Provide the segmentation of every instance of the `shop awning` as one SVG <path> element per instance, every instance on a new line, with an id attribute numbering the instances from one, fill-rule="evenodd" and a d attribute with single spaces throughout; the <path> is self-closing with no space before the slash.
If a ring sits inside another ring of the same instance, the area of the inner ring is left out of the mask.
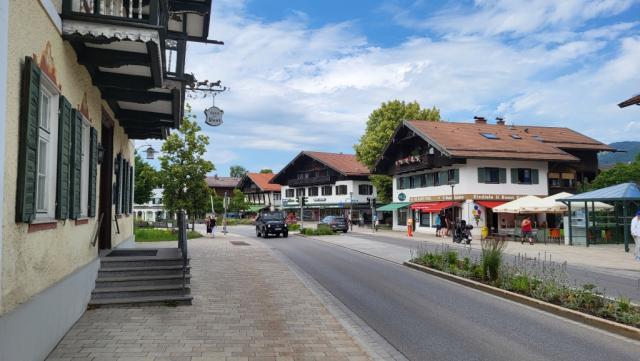
<path id="1" fill-rule="evenodd" d="M 258 212 L 264 209 L 270 207 L 267 205 L 251 205 L 247 210 L 247 212 L 251 212 L 252 213 Z"/>
<path id="2" fill-rule="evenodd" d="M 387 211 L 388 212 L 389 212 L 402 208 L 409 206 L 412 203 L 408 202 L 398 202 L 396 203 L 391 203 L 380 207 L 376 209 L 376 211 L 383 212 Z"/>
<path id="3" fill-rule="evenodd" d="M 443 209 L 449 208 L 455 206 L 459 206 L 460 204 L 459 202 L 445 201 L 439 202 L 425 202 L 415 203 L 411 205 L 411 209 L 417 210 L 428 213 L 436 213 Z"/>
<path id="4" fill-rule="evenodd" d="M 486 208 L 493 209 L 493 208 L 501 205 L 507 203 L 507 201 L 483 201 L 479 200 L 474 202 Z"/>

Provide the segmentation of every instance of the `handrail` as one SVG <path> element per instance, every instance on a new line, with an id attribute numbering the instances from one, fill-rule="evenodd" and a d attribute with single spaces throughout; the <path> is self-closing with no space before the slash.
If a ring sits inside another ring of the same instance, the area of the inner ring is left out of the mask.
<path id="1" fill-rule="evenodd" d="M 114 217 L 114 221 L 116 225 L 116 234 L 120 234 L 120 230 L 118 220 L 118 214 L 115 214 Z"/>
<path id="2" fill-rule="evenodd" d="M 178 247 L 180 248 L 182 256 L 182 269 L 183 279 L 182 277 L 183 284 L 183 288 L 187 287 L 186 286 L 186 275 L 188 256 L 187 227 L 186 229 L 187 224 L 184 211 L 178 211 Z"/>
<path id="3" fill-rule="evenodd" d="M 91 244 L 92 247 L 95 247 L 99 234 L 100 228 L 101 230 L 102 222 L 104 217 L 104 213 L 101 213 L 98 220 Z"/>

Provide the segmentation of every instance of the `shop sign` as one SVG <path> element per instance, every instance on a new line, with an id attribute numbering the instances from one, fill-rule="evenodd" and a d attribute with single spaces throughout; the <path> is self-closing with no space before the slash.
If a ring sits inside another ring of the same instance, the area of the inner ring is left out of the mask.
<path id="1" fill-rule="evenodd" d="M 204 111 L 206 117 L 205 119 L 205 123 L 211 126 L 220 126 L 223 122 L 222 118 L 224 113 L 224 111 L 216 106 L 212 106 Z"/>
<path id="2" fill-rule="evenodd" d="M 326 200 L 326 198 L 313 198 L 313 201 L 316 202 L 325 202 Z"/>
<path id="3" fill-rule="evenodd" d="M 481 200 L 504 201 L 511 201 L 523 196 L 514 195 L 494 194 L 454 194 L 453 199 L 454 201 L 475 200 Z M 451 201 L 453 196 L 449 195 L 423 196 L 411 197 L 410 200 L 412 202 L 422 202 L 445 201 Z"/>
<path id="4" fill-rule="evenodd" d="M 399 193 L 398 196 L 399 201 L 405 201 L 406 199 L 406 194 L 404 193 Z"/>

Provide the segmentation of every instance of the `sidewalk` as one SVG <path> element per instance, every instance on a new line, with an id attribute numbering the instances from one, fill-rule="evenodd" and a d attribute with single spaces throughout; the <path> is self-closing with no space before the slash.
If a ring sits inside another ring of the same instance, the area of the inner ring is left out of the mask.
<path id="1" fill-rule="evenodd" d="M 578 265 L 588 267 L 597 267 L 611 272 L 629 277 L 640 278 L 640 263 L 634 260 L 633 252 L 625 253 L 623 245 L 593 245 L 589 247 L 581 246 L 568 246 L 556 244 L 549 244 L 539 243 L 532 245 L 509 241 L 505 252 L 512 255 L 525 254 L 532 257 L 537 257 L 539 253 L 544 259 L 544 254 L 558 262 L 566 262 L 572 265 Z M 416 250 L 419 242 L 423 241 L 438 245 L 443 244 L 454 246 L 450 238 L 442 238 L 415 232 L 412 238 L 407 237 L 406 232 L 382 230 L 374 233 L 369 229 L 358 229 L 354 226 L 353 234 L 371 237 L 389 237 L 400 239 L 416 241 Z M 480 241 L 474 239 L 470 245 L 472 249 L 481 250 Z"/>
<path id="2" fill-rule="evenodd" d="M 330 314 L 317 297 L 281 262 L 260 242 L 237 235 L 189 240 L 192 270 L 192 292 L 194 299 L 193 306 L 108 308 L 88 310 L 49 356 L 48 360 L 139 361 L 202 361 L 206 360 L 241 361 L 339 360 L 350 361 L 370 360 L 367 355 L 336 318 Z M 246 242 L 250 245 L 231 245 L 230 240 Z"/>

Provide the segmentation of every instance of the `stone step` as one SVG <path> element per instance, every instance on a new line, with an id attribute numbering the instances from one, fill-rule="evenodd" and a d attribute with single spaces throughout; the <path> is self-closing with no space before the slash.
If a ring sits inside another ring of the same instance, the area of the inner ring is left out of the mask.
<path id="1" fill-rule="evenodd" d="M 191 305 L 193 298 L 191 295 L 179 295 L 177 296 L 157 296 L 135 297 L 111 298 L 91 300 L 89 303 L 89 308 L 101 307 L 99 308 L 108 307 L 115 307 L 134 306 L 138 307 L 143 306 L 164 306 L 187 305 Z"/>
<path id="2" fill-rule="evenodd" d="M 157 296 L 169 296 L 190 295 L 190 287 L 188 286 L 183 287 L 182 285 L 155 285 L 151 286 L 137 286 L 96 288 L 92 293 L 92 300 L 122 298 L 146 297 Z"/>
<path id="3" fill-rule="evenodd" d="M 151 275 L 175 275 L 182 274 L 182 265 L 170 265 L 168 266 L 146 266 L 124 267 L 115 267 L 101 268 L 98 273 L 98 277 L 107 277 L 128 276 Z M 186 273 L 190 274 L 190 266 L 187 266 Z"/>
<path id="4" fill-rule="evenodd" d="M 165 258 L 155 257 L 101 257 L 101 269 L 113 268 L 136 267 L 165 266 L 183 266 L 183 259 L 178 257 Z M 189 263 L 189 259 L 187 259 L 187 266 Z"/>
<path id="5" fill-rule="evenodd" d="M 95 289 L 113 287 L 145 286 L 174 285 L 183 285 L 183 276 L 181 272 L 173 275 L 148 275 L 126 276 L 104 277 L 97 277 Z M 190 284 L 191 275 L 186 273 L 184 283 L 186 284 Z"/>

